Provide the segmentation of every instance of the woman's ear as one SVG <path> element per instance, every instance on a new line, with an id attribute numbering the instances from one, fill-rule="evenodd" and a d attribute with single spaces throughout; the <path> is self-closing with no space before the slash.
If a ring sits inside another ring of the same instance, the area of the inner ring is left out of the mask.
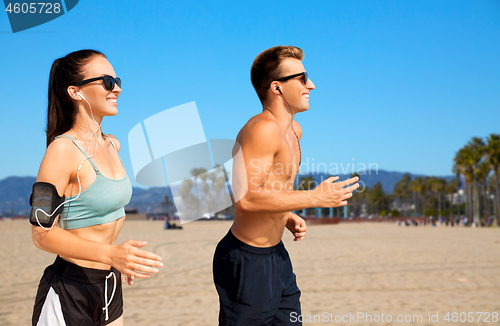
<path id="1" fill-rule="evenodd" d="M 77 92 L 79 91 L 77 87 L 73 86 L 68 86 L 67 91 L 69 95 L 73 100 L 78 100 L 76 101 L 83 100 L 83 99 L 79 93 Z"/>

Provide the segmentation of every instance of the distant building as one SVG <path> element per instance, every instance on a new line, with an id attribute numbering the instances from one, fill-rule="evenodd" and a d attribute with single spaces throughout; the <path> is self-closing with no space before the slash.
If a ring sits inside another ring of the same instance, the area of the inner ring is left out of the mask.
<path id="1" fill-rule="evenodd" d="M 453 194 L 447 194 L 446 197 L 447 200 L 452 202 L 453 205 L 459 205 L 466 202 L 466 197 L 465 193 L 463 189 L 460 189 L 459 191 Z"/>

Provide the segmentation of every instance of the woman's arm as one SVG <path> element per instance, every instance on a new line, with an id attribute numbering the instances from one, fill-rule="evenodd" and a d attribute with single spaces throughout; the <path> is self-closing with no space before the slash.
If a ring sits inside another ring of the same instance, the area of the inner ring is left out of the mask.
<path id="1" fill-rule="evenodd" d="M 151 275 L 139 273 L 137 271 L 145 273 L 156 273 L 159 271 L 151 266 L 162 267 L 161 259 L 158 255 L 139 249 L 147 244 L 146 241 L 130 240 L 119 245 L 113 245 L 100 243 L 85 239 L 58 227 L 54 226 L 49 232 L 40 227 L 32 226 L 32 235 L 33 241 L 38 248 L 61 256 L 90 261 L 98 262 L 113 266 L 122 273 L 134 276 L 140 278 L 146 278 Z"/>
<path id="2" fill-rule="evenodd" d="M 141 278 L 149 277 L 150 275 L 135 272 L 155 273 L 159 271 L 152 266 L 162 267 L 161 259 L 158 255 L 139 249 L 145 246 L 147 242 L 130 240 L 119 245 L 104 244 L 82 238 L 70 232 L 55 226 L 49 231 L 37 226 L 32 226 L 32 238 L 35 245 L 41 249 L 61 256 L 103 263 L 112 266 L 126 274 Z M 72 178 L 76 178 L 76 168 L 80 165 L 81 161 L 78 148 L 68 139 L 62 138 L 56 140 L 48 147 L 37 176 L 37 181 L 52 183 L 60 195 L 64 193 Z"/>

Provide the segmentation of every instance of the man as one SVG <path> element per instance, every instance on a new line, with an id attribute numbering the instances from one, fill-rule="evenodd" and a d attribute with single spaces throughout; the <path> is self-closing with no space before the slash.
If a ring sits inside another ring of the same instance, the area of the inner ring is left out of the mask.
<path id="1" fill-rule="evenodd" d="M 288 254 L 281 241 L 285 227 L 293 234 L 295 241 L 303 239 L 307 228 L 304 220 L 291 211 L 312 207 L 336 207 L 346 205 L 346 199 L 351 197 L 358 184 L 347 186 L 357 181 L 357 177 L 343 182 L 333 183 L 339 177 L 332 177 L 319 184 L 313 191 L 293 191 L 293 184 L 301 162 L 300 140 L 302 133 L 301 127 L 294 119 L 295 114 L 309 109 L 309 93 L 316 87 L 308 76 L 301 61 L 304 55 L 301 49 L 293 46 L 277 46 L 264 51 L 257 56 L 251 68 L 252 83 L 263 105 L 263 111 L 249 120 L 238 134 L 236 141 L 241 147 L 243 168 L 237 164 L 233 168 L 233 178 L 244 171 L 245 187 L 237 187 L 234 192 L 242 191 L 237 188 L 247 188 L 245 196 L 235 203 L 235 220 L 227 235 L 220 241 L 215 252 L 213 265 L 214 281 L 220 300 L 219 325 L 298 325 L 291 322 L 291 317 L 300 315 L 300 293 Z"/>

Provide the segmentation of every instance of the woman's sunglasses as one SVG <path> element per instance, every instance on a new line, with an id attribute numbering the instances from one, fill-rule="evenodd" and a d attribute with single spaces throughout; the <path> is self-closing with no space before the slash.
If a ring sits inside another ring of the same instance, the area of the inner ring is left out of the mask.
<path id="1" fill-rule="evenodd" d="M 121 79 L 117 77 L 115 78 L 111 76 L 107 75 L 99 77 L 84 80 L 82 81 L 73 83 L 72 85 L 77 86 L 81 86 L 91 82 L 99 80 L 103 80 L 104 82 L 105 89 L 111 91 L 115 88 L 115 84 L 119 86 L 121 89 Z"/>

